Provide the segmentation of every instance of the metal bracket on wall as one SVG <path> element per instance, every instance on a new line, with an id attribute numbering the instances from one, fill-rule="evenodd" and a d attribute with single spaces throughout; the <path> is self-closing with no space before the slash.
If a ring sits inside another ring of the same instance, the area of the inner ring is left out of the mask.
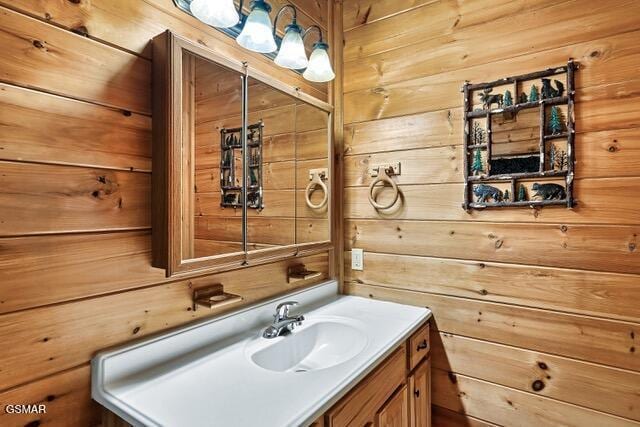
<path id="1" fill-rule="evenodd" d="M 386 163 L 376 164 L 369 167 L 368 172 L 371 177 L 378 177 L 380 169 L 381 168 L 386 172 L 387 176 L 396 176 L 401 175 L 401 162 L 395 162 L 393 163 Z"/>

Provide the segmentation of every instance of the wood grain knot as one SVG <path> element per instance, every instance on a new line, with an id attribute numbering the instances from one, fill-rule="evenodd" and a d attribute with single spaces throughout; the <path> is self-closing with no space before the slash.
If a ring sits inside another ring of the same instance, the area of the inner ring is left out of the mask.
<path id="1" fill-rule="evenodd" d="M 497 249 L 501 248 L 503 244 L 503 240 L 500 239 L 496 240 L 496 241 L 494 245 L 496 249 Z"/>
<path id="2" fill-rule="evenodd" d="M 33 40 L 32 45 L 33 43 L 33 46 L 39 49 L 45 49 L 45 45 L 42 41 L 38 40 Z"/>
<path id="3" fill-rule="evenodd" d="M 540 391 L 545 388 L 545 385 L 543 381 L 539 380 L 535 380 L 532 384 L 531 386 L 533 390 L 537 392 Z"/>
<path id="4" fill-rule="evenodd" d="M 72 32 L 76 34 L 80 35 L 84 37 L 89 37 L 89 32 L 87 27 L 83 25 L 81 25 L 71 29 Z"/>
<path id="5" fill-rule="evenodd" d="M 537 363 L 539 368 L 545 370 L 549 369 L 548 368 L 548 365 L 544 362 L 539 362 Z"/>

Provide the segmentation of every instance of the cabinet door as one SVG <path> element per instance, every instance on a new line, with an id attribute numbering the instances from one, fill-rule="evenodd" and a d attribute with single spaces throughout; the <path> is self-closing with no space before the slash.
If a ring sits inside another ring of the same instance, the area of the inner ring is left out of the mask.
<path id="1" fill-rule="evenodd" d="M 376 420 L 376 427 L 409 427 L 409 413 L 407 392 L 408 390 L 405 384 L 394 396 L 391 400 L 387 402 L 377 415 Z"/>
<path id="2" fill-rule="evenodd" d="M 427 360 L 423 361 L 409 378 L 410 408 L 411 427 L 429 427 L 431 424 L 431 398 L 430 377 L 431 361 L 429 357 Z"/>
<path id="3" fill-rule="evenodd" d="M 326 427 L 362 427 L 373 423 L 380 409 L 398 387 L 405 384 L 406 378 L 406 362 L 407 358 L 406 345 L 403 344 L 377 368 L 345 397 L 326 413 Z"/>

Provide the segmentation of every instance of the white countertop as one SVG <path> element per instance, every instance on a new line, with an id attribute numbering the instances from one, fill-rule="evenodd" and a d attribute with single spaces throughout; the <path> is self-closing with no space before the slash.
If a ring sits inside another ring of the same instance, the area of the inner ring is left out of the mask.
<path id="1" fill-rule="evenodd" d="M 247 308 L 227 316 L 199 323 L 128 346 L 98 354 L 92 361 L 92 397 L 130 423 L 137 426 L 296 426 L 308 424 L 329 408 L 422 324 L 431 314 L 429 309 L 351 296 L 337 295 L 337 284 L 333 281 Z M 292 337 L 286 336 L 268 340 L 261 337 L 262 330 L 271 323 L 276 303 L 293 299 L 301 303 L 291 311 L 304 314 L 306 319 L 292 334 L 300 333 L 315 323 L 334 318 L 346 319 L 366 336 L 364 347 L 357 355 L 346 361 L 327 368 L 302 372 L 280 372 L 264 369 L 253 362 L 249 354 L 256 349 Z"/>

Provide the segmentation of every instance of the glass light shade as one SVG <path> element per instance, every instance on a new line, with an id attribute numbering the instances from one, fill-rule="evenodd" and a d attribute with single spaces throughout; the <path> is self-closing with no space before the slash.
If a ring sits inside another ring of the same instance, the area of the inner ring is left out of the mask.
<path id="1" fill-rule="evenodd" d="M 227 28 L 232 27 L 239 23 L 240 19 L 233 0 L 193 0 L 190 5 L 190 10 L 195 17 L 201 21 L 209 25 L 220 28 Z"/>
<path id="2" fill-rule="evenodd" d="M 268 5 L 261 1 L 257 1 L 252 5 L 252 10 L 247 18 L 243 29 L 236 40 L 241 46 L 252 51 L 263 53 L 270 53 L 278 49 L 272 33 L 272 24 L 268 12 Z"/>
<path id="3" fill-rule="evenodd" d="M 286 28 L 279 52 L 274 61 L 279 66 L 290 69 L 303 69 L 307 67 L 308 61 L 303 41 L 301 35 L 301 29 L 298 25 L 292 24 Z"/>
<path id="4" fill-rule="evenodd" d="M 328 53 L 328 44 L 320 42 L 314 45 L 314 49 L 310 56 L 308 66 L 303 75 L 304 78 L 310 81 L 317 82 L 327 82 L 332 80 L 335 78 L 335 74 L 332 68 Z"/>

